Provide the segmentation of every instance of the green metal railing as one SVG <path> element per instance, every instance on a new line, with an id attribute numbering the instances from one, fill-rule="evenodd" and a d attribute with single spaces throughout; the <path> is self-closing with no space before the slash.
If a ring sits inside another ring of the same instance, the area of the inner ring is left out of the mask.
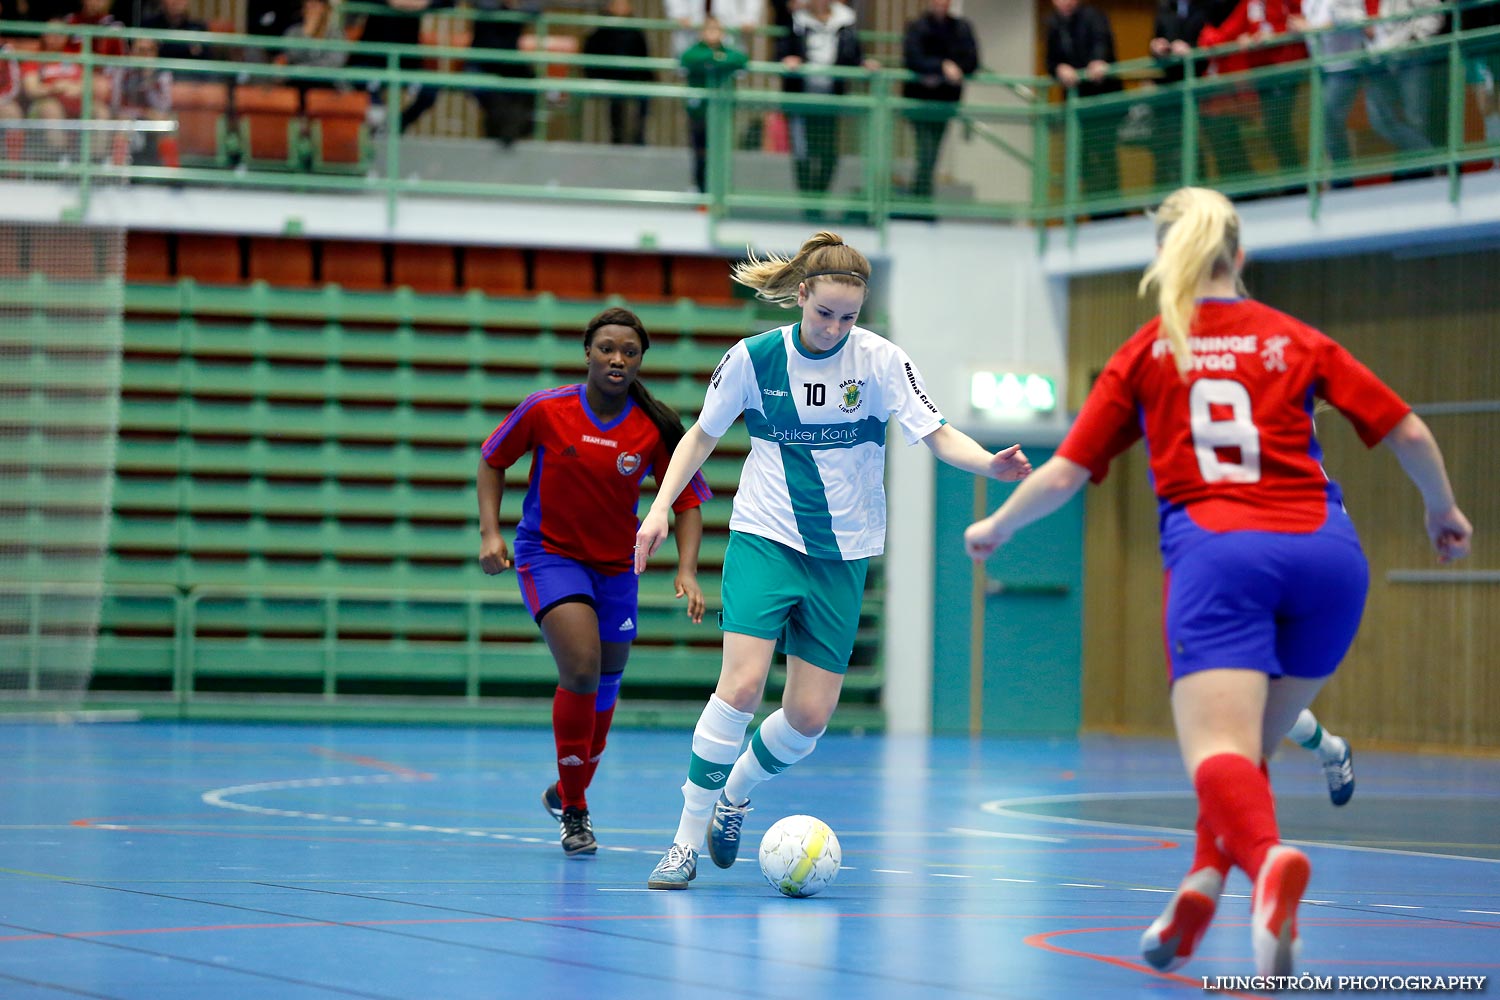
<path id="1" fill-rule="evenodd" d="M 1317 214 L 1325 188 L 1376 176 L 1424 171 L 1446 175 L 1453 200 L 1460 198 L 1464 169 L 1500 156 L 1500 145 L 1465 133 L 1466 62 L 1480 57 L 1500 62 L 1500 29 L 1456 30 L 1383 57 L 1366 53 L 1320 56 L 1237 74 L 1190 74 L 1179 84 L 1152 86 L 1165 64 L 1151 58 L 1117 63 L 1110 72 L 1137 85 L 1109 95 L 1049 101 L 1051 80 L 1027 76 L 975 75 L 962 105 L 932 105 L 900 97 L 901 85 L 914 77 L 902 69 L 835 68 L 825 71 L 851 91 L 839 97 L 783 92 L 778 85 L 794 72 L 775 62 L 751 62 L 745 79 L 705 92 L 683 84 L 676 61 L 432 46 L 403 46 L 236 35 L 82 27 L 70 29 L 92 40 L 104 35 L 199 43 L 235 59 L 153 61 L 184 78 L 380 89 L 387 107 L 397 107 L 409 86 L 459 93 L 508 92 L 549 107 L 639 96 L 676 119 L 688 102 L 705 98 L 708 136 L 706 191 L 691 190 L 687 151 L 669 157 L 659 148 L 637 182 L 615 180 L 611 164 L 582 181 L 413 176 L 414 150 L 393 127 L 376 137 L 374 157 L 362 173 L 156 166 L 99 162 L 100 141 L 85 134 L 79 155 L 64 163 L 0 161 L 0 172 L 76 181 L 82 210 L 100 177 L 180 184 L 379 195 L 390 223 L 412 199 L 429 195 L 700 206 L 715 220 L 738 214 L 816 212 L 882 224 L 892 216 L 963 217 L 1074 225 L 1082 219 L 1148 207 L 1179 183 L 1209 183 L 1238 198 L 1299 190 Z M 1336 162 L 1325 149 L 1328 125 L 1320 108 L 1329 79 L 1346 66 L 1364 82 L 1390 72 L 1392 59 L 1429 75 L 1434 93 L 1430 146 L 1419 150 L 1396 151 L 1368 130 L 1359 133 L 1356 153 Z M 843 183 L 823 194 L 797 191 L 786 154 L 744 149 L 738 138 L 774 116 L 843 125 Z M 947 147 L 963 142 L 965 184 L 941 186 L 932 197 L 914 197 L 905 181 L 911 174 L 911 120 L 952 115 Z M 379 54 L 385 67 L 326 69 L 242 61 L 250 49 L 272 54 L 296 48 Z M 402 57 L 483 66 L 526 64 L 537 74 L 529 79 L 401 67 Z M 91 45 L 78 55 L 35 53 L 24 58 L 80 61 L 88 73 L 141 67 L 138 59 L 98 54 Z M 537 33 L 614 22 L 609 18 L 499 14 L 531 23 Z M 632 84 L 579 77 L 583 69 L 628 67 L 655 71 L 660 82 Z M 554 113 L 537 127 L 555 142 L 558 157 L 577 155 L 581 131 L 563 129 Z M 0 35 L 40 35 L 45 26 L 0 21 Z M 1121 127 L 1149 108 L 1147 138 L 1129 137 Z M 1233 43 L 1193 53 L 1196 64 L 1243 50 Z M 92 93 L 85 87 L 83 116 L 92 115 Z M 1450 5 L 1449 14 L 1461 29 L 1463 11 Z M 548 76 L 546 67 L 561 67 L 568 75 Z M 663 30 L 672 22 L 635 22 Z"/>

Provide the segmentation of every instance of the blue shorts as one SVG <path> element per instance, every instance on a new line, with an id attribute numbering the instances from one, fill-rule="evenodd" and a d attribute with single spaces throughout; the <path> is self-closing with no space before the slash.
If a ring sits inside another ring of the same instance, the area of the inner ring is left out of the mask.
<path id="1" fill-rule="evenodd" d="M 1330 505 L 1328 520 L 1315 532 L 1301 534 L 1260 531 L 1210 532 L 1198 527 L 1183 511 L 1170 513 L 1163 525 L 1162 546 L 1166 576 L 1164 608 L 1164 638 L 1171 679 L 1209 668 L 1245 668 L 1263 671 L 1272 677 L 1320 678 L 1333 674 L 1353 641 L 1361 619 L 1369 583 L 1369 568 L 1352 523 L 1341 507 Z"/>
<path id="2" fill-rule="evenodd" d="M 575 560 L 538 550 L 517 548 L 515 566 L 524 603 L 535 621 L 539 623 L 546 613 L 561 604 L 575 602 L 587 604 L 596 611 L 601 642 L 630 642 L 635 638 L 638 607 L 638 577 L 629 570 L 611 575 L 602 574 Z"/>

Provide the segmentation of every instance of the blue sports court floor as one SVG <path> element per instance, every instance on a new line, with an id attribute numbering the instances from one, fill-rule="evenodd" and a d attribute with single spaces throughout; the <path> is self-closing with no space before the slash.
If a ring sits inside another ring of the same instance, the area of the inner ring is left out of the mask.
<path id="1" fill-rule="evenodd" d="M 821 816 L 840 834 L 846 867 L 830 891 L 809 900 L 782 899 L 762 881 L 753 859 L 724 872 L 707 863 L 688 892 L 646 892 L 643 881 L 675 826 L 688 734 L 618 731 L 590 798 L 602 850 L 595 858 L 565 860 L 539 801 L 553 755 L 547 730 L 136 723 L 0 726 L 0 751 L 7 763 L 0 796 L 0 998 L 21 1000 L 97 997 L 121 1000 L 462 1000 L 466 998 L 885 998 L 1202 997 L 1201 976 L 1250 976 L 1247 883 L 1237 876 L 1197 957 L 1177 975 L 1158 975 L 1139 963 L 1136 942 L 1187 866 L 1193 808 L 1169 742 L 1096 738 L 1058 742 L 832 736 L 798 769 L 762 787 L 747 825 L 747 859 L 770 821 L 797 811 Z M 1500 760 L 1357 752 L 1358 793 L 1346 809 L 1331 808 L 1313 757 L 1288 745 L 1273 766 L 1285 836 L 1307 844 L 1315 868 L 1302 921 L 1305 969 L 1317 976 L 1486 976 L 1491 996 L 1500 967 Z"/>

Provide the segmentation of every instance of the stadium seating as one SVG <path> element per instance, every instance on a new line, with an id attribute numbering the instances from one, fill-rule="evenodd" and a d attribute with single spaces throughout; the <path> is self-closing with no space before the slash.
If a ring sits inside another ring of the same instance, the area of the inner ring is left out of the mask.
<path id="1" fill-rule="evenodd" d="M 661 301 L 673 260 L 513 249 L 341 243 L 284 239 L 138 234 L 131 245 L 144 256 L 127 291 L 126 345 L 115 492 L 96 690 L 155 692 L 192 711 L 219 712 L 246 693 L 316 701 L 325 711 L 376 694 L 407 711 L 448 698 L 493 705 L 495 696 L 544 697 L 555 683 L 555 669 L 509 578 L 489 579 L 478 568 L 473 482 L 479 444 L 514 405 L 532 391 L 582 377 L 579 330 L 604 303 L 596 279 L 639 311 L 654 337 L 644 376 L 655 393 L 690 418 L 702 401 L 702 385 L 729 342 L 768 325 L 752 303 L 711 305 Z M 671 546 L 642 584 L 641 635 L 630 668 L 629 698 L 652 706 L 702 698 L 718 673 L 720 635 L 711 622 L 692 626 L 671 594 Z M 702 584 L 715 604 L 732 497 L 747 440 L 737 428 L 703 469 L 719 499 L 706 507 Z M 878 726 L 880 577 L 877 566 L 847 689 L 851 720 Z M 509 469 L 503 524 L 512 533 L 528 469 Z M 66 539 L 68 519 L 58 514 L 31 527 L 44 538 Z M 461 288 L 471 289 L 523 285 L 509 298 Z M 521 702 L 542 721 L 545 697 Z"/>

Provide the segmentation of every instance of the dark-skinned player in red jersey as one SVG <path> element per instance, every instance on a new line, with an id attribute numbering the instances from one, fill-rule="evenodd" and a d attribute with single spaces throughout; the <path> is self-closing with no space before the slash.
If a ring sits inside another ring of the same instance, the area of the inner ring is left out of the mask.
<path id="1" fill-rule="evenodd" d="M 596 853 L 597 846 L 585 796 L 604 750 L 623 673 L 636 631 L 638 578 L 633 569 L 638 504 L 645 476 L 660 479 L 684 430 L 678 415 L 648 393 L 637 377 L 651 340 L 639 318 L 629 310 L 611 307 L 590 320 L 583 337 L 587 374 L 585 382 L 541 391 L 528 396 L 485 441 L 477 474 L 481 534 L 480 565 L 490 576 L 515 566 L 523 600 L 537 623 L 557 666 L 559 679 L 552 708 L 558 779 L 543 792 L 543 806 L 559 821 L 561 846 L 569 857 Z M 675 590 L 693 622 L 700 622 L 706 605 L 696 574 L 702 531 L 701 503 L 712 496 L 701 474 L 673 502 L 678 559 Z M 530 452 L 533 458 L 512 558 L 498 524 L 504 470 Z"/>

